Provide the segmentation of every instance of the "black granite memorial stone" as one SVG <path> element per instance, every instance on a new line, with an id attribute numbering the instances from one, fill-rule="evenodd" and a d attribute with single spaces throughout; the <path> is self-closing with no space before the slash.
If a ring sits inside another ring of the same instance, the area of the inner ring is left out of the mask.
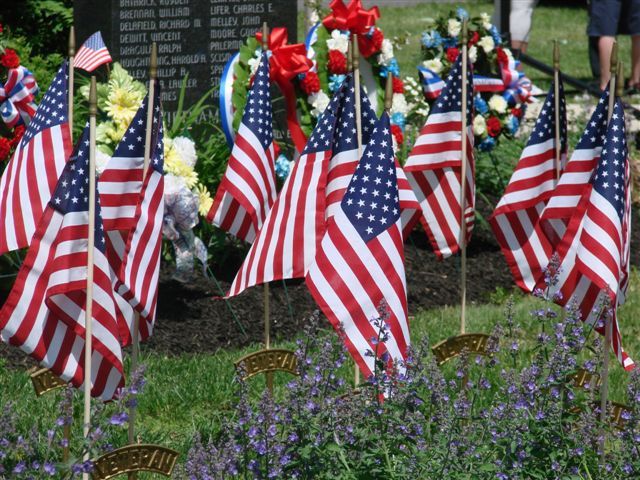
<path id="1" fill-rule="evenodd" d="M 297 33 L 297 0 L 74 0 L 74 21 L 79 44 L 96 30 L 100 30 L 114 60 L 119 62 L 134 78 L 147 81 L 151 42 L 155 41 L 158 45 L 158 75 L 162 90 L 162 98 L 164 109 L 169 115 L 176 110 L 183 79 L 188 75 L 185 97 L 185 106 L 193 105 L 208 90 L 218 85 L 226 62 L 236 52 L 248 37 L 254 35 L 266 20 L 270 26 L 287 27 L 290 42 L 295 42 Z M 217 106 L 218 88 L 213 91 L 213 100 Z"/>

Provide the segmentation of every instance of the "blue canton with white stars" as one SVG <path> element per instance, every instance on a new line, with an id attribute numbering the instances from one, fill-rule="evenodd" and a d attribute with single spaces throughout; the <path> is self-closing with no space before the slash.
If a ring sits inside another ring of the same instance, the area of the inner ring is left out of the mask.
<path id="1" fill-rule="evenodd" d="M 305 146 L 302 155 L 311 154 L 321 152 L 330 151 L 333 145 L 336 127 L 336 115 L 340 104 L 344 94 L 345 86 L 346 81 L 335 94 L 329 104 L 319 118 L 314 129 Z"/>
<path id="2" fill-rule="evenodd" d="M 528 142 L 527 146 L 543 143 L 549 140 L 555 140 L 555 98 L 554 85 L 552 84 L 548 93 Z M 562 80 L 559 83 L 559 112 L 560 134 L 561 151 L 566 151 L 567 134 L 566 113 L 566 104 L 563 89 Z"/>
<path id="3" fill-rule="evenodd" d="M 388 114 L 384 113 L 372 132 L 371 138 L 351 180 L 340 205 L 348 218 L 365 242 L 367 242 L 392 226 L 400 217 L 400 209 L 396 171 L 389 119 Z"/>
<path id="4" fill-rule="evenodd" d="M 87 39 L 83 45 L 83 47 L 87 48 L 91 50 L 96 51 L 106 47 L 101 35 L 100 31 L 93 34 Z"/>
<path id="5" fill-rule="evenodd" d="M 607 123 L 608 107 L 609 91 L 608 93 L 608 86 L 601 95 L 597 106 L 587 124 L 584 132 L 576 147 L 576 150 L 587 149 L 593 149 L 602 146 L 605 138 Z"/>
<path id="6" fill-rule="evenodd" d="M 335 95 L 341 98 L 336 127 L 337 134 L 334 138 L 333 150 L 334 154 L 356 149 L 357 147 L 357 136 L 355 106 L 355 84 L 353 75 L 348 75 L 339 91 Z M 367 96 L 361 87 L 360 91 L 361 107 L 362 141 L 364 146 L 368 142 L 372 131 L 377 121 L 377 117 L 371 106 Z"/>
<path id="7" fill-rule="evenodd" d="M 432 113 L 448 113 L 462 110 L 462 65 L 461 61 L 462 55 L 461 53 L 451 69 L 445 80 L 444 86 L 432 108 Z M 471 68 L 467 68 L 467 125 L 472 125 L 473 99 L 473 75 Z"/>
<path id="8" fill-rule="evenodd" d="M 269 61 L 266 53 L 262 53 L 261 60 L 259 66 L 255 74 L 252 85 L 248 93 L 246 106 L 243 114 L 242 123 L 251 130 L 253 134 L 257 137 L 265 150 L 269 148 L 273 140 L 272 110 L 269 77 Z"/>
<path id="9" fill-rule="evenodd" d="M 24 143 L 28 142 L 36 135 L 44 130 L 67 122 L 68 102 L 68 66 L 67 61 L 64 61 L 44 96 L 36 111 L 35 115 L 28 125 L 23 138 Z"/>
<path id="10" fill-rule="evenodd" d="M 628 150 L 626 141 L 624 113 L 621 101 L 617 100 L 614 107 L 613 112 L 606 135 L 599 163 L 592 181 L 593 187 L 596 191 L 610 202 L 618 214 L 621 222 L 624 214 L 626 194 L 625 189 L 625 173 Z"/>
<path id="11" fill-rule="evenodd" d="M 74 212 L 88 212 L 89 208 L 89 127 L 86 126 L 61 174 L 58 183 L 49 203 L 52 207 L 63 215 Z M 96 194 L 95 201 L 96 205 L 95 240 L 95 245 L 100 251 L 105 252 L 105 243 L 99 199 L 99 195 Z"/>

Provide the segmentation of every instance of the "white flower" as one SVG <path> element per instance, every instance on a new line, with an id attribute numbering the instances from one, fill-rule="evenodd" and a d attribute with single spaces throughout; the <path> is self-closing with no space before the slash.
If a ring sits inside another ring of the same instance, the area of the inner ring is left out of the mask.
<path id="1" fill-rule="evenodd" d="M 476 115 L 473 121 L 473 131 L 474 135 L 479 136 L 483 136 L 486 132 L 486 123 L 484 117 L 481 115 Z"/>
<path id="2" fill-rule="evenodd" d="M 340 31 L 336 29 L 331 32 L 331 38 L 327 41 L 327 45 L 330 50 L 337 50 L 344 54 L 346 54 L 348 50 L 349 40 L 349 36 L 340 32 Z"/>
<path id="3" fill-rule="evenodd" d="M 311 114 L 315 117 L 319 117 L 324 111 L 330 102 L 330 98 L 322 91 L 309 95 L 308 100 L 312 107 Z"/>
<path id="4" fill-rule="evenodd" d="M 490 99 L 488 103 L 489 108 L 494 111 L 501 114 L 506 112 L 507 106 L 507 101 L 500 95 L 493 95 Z"/>
<path id="5" fill-rule="evenodd" d="M 394 51 L 392 42 L 388 39 L 384 39 L 382 43 L 381 52 L 378 57 L 378 62 L 382 65 L 388 66 L 391 61 L 394 57 Z"/>
<path id="6" fill-rule="evenodd" d="M 474 45 L 469 48 L 468 53 L 469 59 L 471 63 L 475 63 L 477 59 L 477 47 Z"/>
<path id="7" fill-rule="evenodd" d="M 423 61 L 422 64 L 424 67 L 432 71 L 437 74 L 441 72 L 443 67 L 443 65 L 440 59 L 441 58 L 435 58 L 435 59 Z"/>
<path id="8" fill-rule="evenodd" d="M 478 43 L 478 45 L 482 47 L 486 54 L 490 53 L 493 49 L 494 49 L 495 45 L 493 38 L 490 36 L 483 36 Z"/>
<path id="9" fill-rule="evenodd" d="M 460 21 L 456 19 L 449 19 L 447 23 L 447 27 L 449 36 L 454 37 L 458 36 L 461 30 L 462 25 Z"/>
<path id="10" fill-rule="evenodd" d="M 188 190 L 185 182 L 183 178 L 169 173 L 164 176 L 164 196 L 171 196 L 176 195 L 184 190 Z"/>
<path id="11" fill-rule="evenodd" d="M 104 152 L 99 149 L 96 149 L 96 155 L 95 162 L 96 172 L 99 177 L 105 169 L 107 164 L 111 158 L 111 156 Z"/>
<path id="12" fill-rule="evenodd" d="M 319 22 L 320 20 L 320 18 L 316 9 L 312 9 L 309 19 L 310 23 L 313 25 Z"/>
<path id="13" fill-rule="evenodd" d="M 491 20 L 491 16 L 485 12 L 484 12 L 480 14 L 480 16 L 482 23 L 483 28 L 487 30 L 491 29 L 492 25 Z"/>
<path id="14" fill-rule="evenodd" d="M 183 162 L 189 166 L 193 168 L 195 166 L 197 159 L 195 146 L 194 142 L 190 139 L 186 137 L 182 136 L 178 136 L 173 139 L 173 147 L 176 151 Z"/>
<path id="15" fill-rule="evenodd" d="M 394 93 L 392 98 L 392 102 L 391 113 L 401 113 L 405 115 L 409 112 L 410 108 L 406 101 L 405 96 L 401 93 Z"/>
<path id="16" fill-rule="evenodd" d="M 257 70 L 259 66 L 261 58 L 261 56 L 254 56 L 254 57 L 247 61 L 250 68 L 250 75 L 253 76 Z"/>

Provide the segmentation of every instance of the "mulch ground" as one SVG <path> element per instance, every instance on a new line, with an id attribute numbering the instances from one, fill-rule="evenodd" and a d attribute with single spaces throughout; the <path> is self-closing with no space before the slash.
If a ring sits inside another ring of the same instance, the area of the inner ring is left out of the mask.
<path id="1" fill-rule="evenodd" d="M 162 354 L 175 355 L 186 353 L 213 353 L 221 348 L 238 347 L 261 342 L 263 338 L 263 286 L 255 287 L 226 302 L 218 298 L 221 293 L 214 281 L 199 274 L 193 282 L 185 284 L 171 278 L 172 269 L 167 264 L 161 275 L 156 328 L 145 348 Z M 420 309 L 459 304 L 460 266 L 459 257 L 438 261 L 429 246 L 423 230 L 415 230 L 405 249 L 409 312 L 415 315 Z M 497 288 L 513 288 L 512 277 L 491 231 L 477 222 L 474 234 L 468 248 L 467 298 L 469 303 L 484 303 Z M 272 324 L 272 336 L 277 340 L 291 338 L 301 331 L 306 318 L 317 308 L 301 279 L 285 282 L 273 282 L 270 286 L 270 304 Z M 226 291 L 242 259 L 240 254 L 213 270 L 222 289 Z M 0 342 L 0 357 L 6 358 L 9 365 L 16 366 L 30 365 L 32 361 L 18 349 Z M 632 246 L 632 265 L 637 265 L 640 260 L 640 231 L 636 226 Z M 479 201 L 478 210 L 487 216 L 492 208 Z M 638 225 L 638 212 L 635 208 L 633 224 Z"/>

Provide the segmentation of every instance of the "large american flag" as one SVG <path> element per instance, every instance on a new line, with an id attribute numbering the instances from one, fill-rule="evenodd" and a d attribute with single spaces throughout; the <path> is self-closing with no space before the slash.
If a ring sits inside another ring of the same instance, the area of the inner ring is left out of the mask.
<path id="1" fill-rule="evenodd" d="M 622 103 L 617 99 L 607 128 L 600 158 L 596 162 L 586 181 L 582 185 L 582 192 L 573 213 L 568 220 L 566 232 L 557 248 L 560 260 L 560 271 L 558 284 L 552 287 L 551 295 L 557 290 L 563 294 L 559 302 L 564 305 L 574 302 L 579 306 L 584 321 L 594 322 L 597 316 L 596 312 L 599 301 L 603 295 L 608 295 L 613 308 L 624 302 L 629 273 L 630 224 L 631 220 L 631 195 L 628 152 Z M 616 316 L 614 312 L 612 344 L 616 356 L 626 370 L 634 369 L 634 363 L 624 351 Z M 599 329 L 603 335 L 605 330 Z"/>
<path id="2" fill-rule="evenodd" d="M 461 246 L 461 228 L 466 229 L 466 241 L 468 241 L 473 227 L 475 194 L 472 119 L 473 82 L 470 68 L 467 74 L 467 160 L 465 206 L 461 207 L 462 135 L 462 55 L 460 55 L 446 79 L 442 92 L 434 104 L 430 114 L 405 164 L 404 170 L 422 208 L 422 216 L 421 221 L 431 242 L 434 251 L 439 258 L 447 257 L 458 252 Z M 466 223 L 465 227 L 460 226 L 462 208 L 464 208 Z"/>
<path id="3" fill-rule="evenodd" d="M 68 63 L 64 61 L 51 84 L 5 170 L 0 181 L 0 220 L 3 226 L 0 230 L 0 254 L 26 247 L 30 244 L 33 234 L 60 176 L 71 150 L 70 130 L 67 117 L 68 107 Z"/>
<path id="4" fill-rule="evenodd" d="M 277 196 L 275 177 L 275 154 L 272 127 L 272 112 L 269 77 L 269 61 L 266 53 L 263 53 L 250 90 L 240 126 L 238 130 L 227 168 L 216 193 L 213 204 L 207 216 L 208 221 L 242 240 L 253 242 Z"/>
<path id="5" fill-rule="evenodd" d="M 164 155 L 162 116 L 159 85 L 156 84 L 153 108 L 150 161 L 149 167 L 136 199 L 134 213 L 135 223 L 127 235 L 122 254 L 122 261 L 118 273 L 117 291 L 140 315 L 139 337 L 142 341 L 151 335 L 154 323 L 157 301 L 162 241 L 162 227 L 164 212 L 164 177 L 163 173 Z M 126 150 L 131 152 L 133 169 L 137 164 L 138 138 L 144 139 L 146 134 L 146 119 L 141 125 L 135 117 L 122 142 L 127 145 Z M 146 98 L 136 117 L 145 118 L 149 106 Z M 118 235 L 110 235 L 111 247 L 118 251 Z M 130 342 L 132 336 L 128 335 L 123 340 L 126 345 Z M 141 149 L 144 155 L 144 141 Z"/>
<path id="6" fill-rule="evenodd" d="M 366 377 L 373 373 L 375 359 L 365 353 L 377 349 L 379 355 L 388 354 L 390 360 L 405 360 L 409 341 L 404 256 L 398 184 L 388 114 L 384 114 L 373 130 L 370 140 L 340 204 L 340 208 L 328 222 L 326 232 L 318 249 L 314 263 L 310 266 L 306 280 L 310 292 L 336 330 L 343 331 L 347 348 Z M 376 347 L 375 342 L 379 333 L 371 321 L 379 316 L 376 308 L 384 301 L 388 306 L 389 339 Z"/>
<path id="7" fill-rule="evenodd" d="M 88 38 L 76 53 L 73 64 L 74 68 L 82 69 L 88 72 L 92 72 L 101 65 L 113 61 L 99 31 L 97 31 Z"/>
<path id="8" fill-rule="evenodd" d="M 57 375 L 77 387 L 83 385 L 84 375 L 85 318 L 87 275 L 87 246 L 89 215 L 89 151 L 88 146 L 89 130 L 87 126 L 61 176 L 34 234 L 33 241 L 7 300 L 0 313 L 0 327 L 3 338 L 11 344 L 19 347 Z M 123 383 L 122 357 L 109 267 L 105 252 L 105 239 L 100 214 L 100 199 L 96 196 L 93 305 L 92 331 L 93 335 L 92 368 L 92 395 L 109 401 Z"/>
<path id="9" fill-rule="evenodd" d="M 528 142 L 513 173 L 502 197 L 489 221 L 493 229 L 502 251 L 518 286 L 526 291 L 532 292 L 540 280 L 553 252 L 553 246 L 544 233 L 540 230 L 539 217 L 553 191 L 556 182 L 555 99 L 554 86 L 552 85 L 546 98 Z M 559 113 L 561 163 L 566 158 L 567 142 L 566 107 L 562 83 L 559 84 Z"/>

